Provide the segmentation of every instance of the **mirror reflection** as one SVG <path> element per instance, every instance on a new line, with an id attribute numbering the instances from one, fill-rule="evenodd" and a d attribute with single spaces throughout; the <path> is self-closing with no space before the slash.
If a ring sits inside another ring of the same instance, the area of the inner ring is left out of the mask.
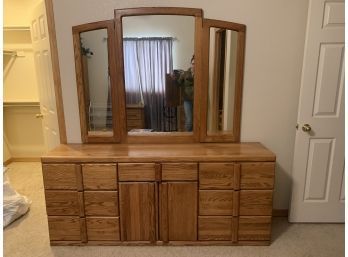
<path id="1" fill-rule="evenodd" d="M 188 16 L 166 15 L 125 16 L 122 20 L 124 61 L 124 69 L 126 100 L 127 128 L 130 133 L 141 132 L 191 132 L 193 128 L 193 105 L 194 83 L 194 48 L 195 18 Z"/>
<path id="2" fill-rule="evenodd" d="M 82 62 L 83 82 L 85 94 L 84 95 L 85 99 L 88 128 L 89 131 L 112 131 L 112 115 L 111 106 L 110 83 L 108 59 L 107 29 L 98 29 L 80 33 L 80 46 Z"/>
<path id="3" fill-rule="evenodd" d="M 222 133 L 227 132 L 232 132 L 233 128 L 234 104 L 235 84 L 236 74 L 237 50 L 238 32 L 220 28 L 210 27 L 210 34 L 209 57 L 209 81 L 208 104 L 207 131 L 208 134 Z"/>

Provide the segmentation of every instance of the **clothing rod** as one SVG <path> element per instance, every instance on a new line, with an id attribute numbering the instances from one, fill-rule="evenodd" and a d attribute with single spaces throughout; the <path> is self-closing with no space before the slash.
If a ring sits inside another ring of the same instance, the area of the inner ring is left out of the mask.
<path id="1" fill-rule="evenodd" d="M 3 55 L 9 55 L 17 57 L 15 56 L 17 56 L 17 52 L 16 51 L 4 50 L 3 53 Z"/>

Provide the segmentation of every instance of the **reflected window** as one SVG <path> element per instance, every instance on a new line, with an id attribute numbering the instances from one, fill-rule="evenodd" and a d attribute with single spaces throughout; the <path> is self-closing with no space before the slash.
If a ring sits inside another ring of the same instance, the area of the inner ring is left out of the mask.
<path id="1" fill-rule="evenodd" d="M 194 17 L 170 15 L 146 15 L 144 16 L 138 16 L 124 17 L 122 21 L 123 30 L 124 71 L 125 81 L 127 124 L 127 128 L 130 133 L 137 132 L 169 132 L 192 131 L 193 108 L 186 112 L 184 95 L 186 86 L 185 81 L 181 80 L 184 76 L 191 68 L 191 59 L 194 52 Z M 193 72 L 191 78 L 191 92 L 193 97 Z M 191 119 L 191 127 L 186 126 Z"/>

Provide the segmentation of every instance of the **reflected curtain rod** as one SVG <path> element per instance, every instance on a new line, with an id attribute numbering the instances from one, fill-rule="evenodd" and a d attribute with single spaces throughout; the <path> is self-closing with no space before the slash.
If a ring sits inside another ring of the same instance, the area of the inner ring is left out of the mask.
<path id="1" fill-rule="evenodd" d="M 176 40 L 178 39 L 175 37 L 124 37 L 123 40 L 156 40 L 161 39 L 161 40 L 165 39 Z"/>

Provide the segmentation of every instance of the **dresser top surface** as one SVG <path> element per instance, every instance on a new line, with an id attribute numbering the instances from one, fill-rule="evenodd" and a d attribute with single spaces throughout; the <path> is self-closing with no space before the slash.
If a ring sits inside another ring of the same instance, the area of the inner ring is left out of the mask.
<path id="1" fill-rule="evenodd" d="M 200 143 L 195 144 L 67 144 L 61 145 L 51 151 L 46 155 L 42 157 L 42 161 L 51 163 L 56 162 L 62 163 L 73 162 L 153 162 L 166 161 L 170 162 L 187 161 L 198 161 L 202 162 L 207 161 L 275 161 L 275 155 L 261 144 L 257 143 Z"/>

